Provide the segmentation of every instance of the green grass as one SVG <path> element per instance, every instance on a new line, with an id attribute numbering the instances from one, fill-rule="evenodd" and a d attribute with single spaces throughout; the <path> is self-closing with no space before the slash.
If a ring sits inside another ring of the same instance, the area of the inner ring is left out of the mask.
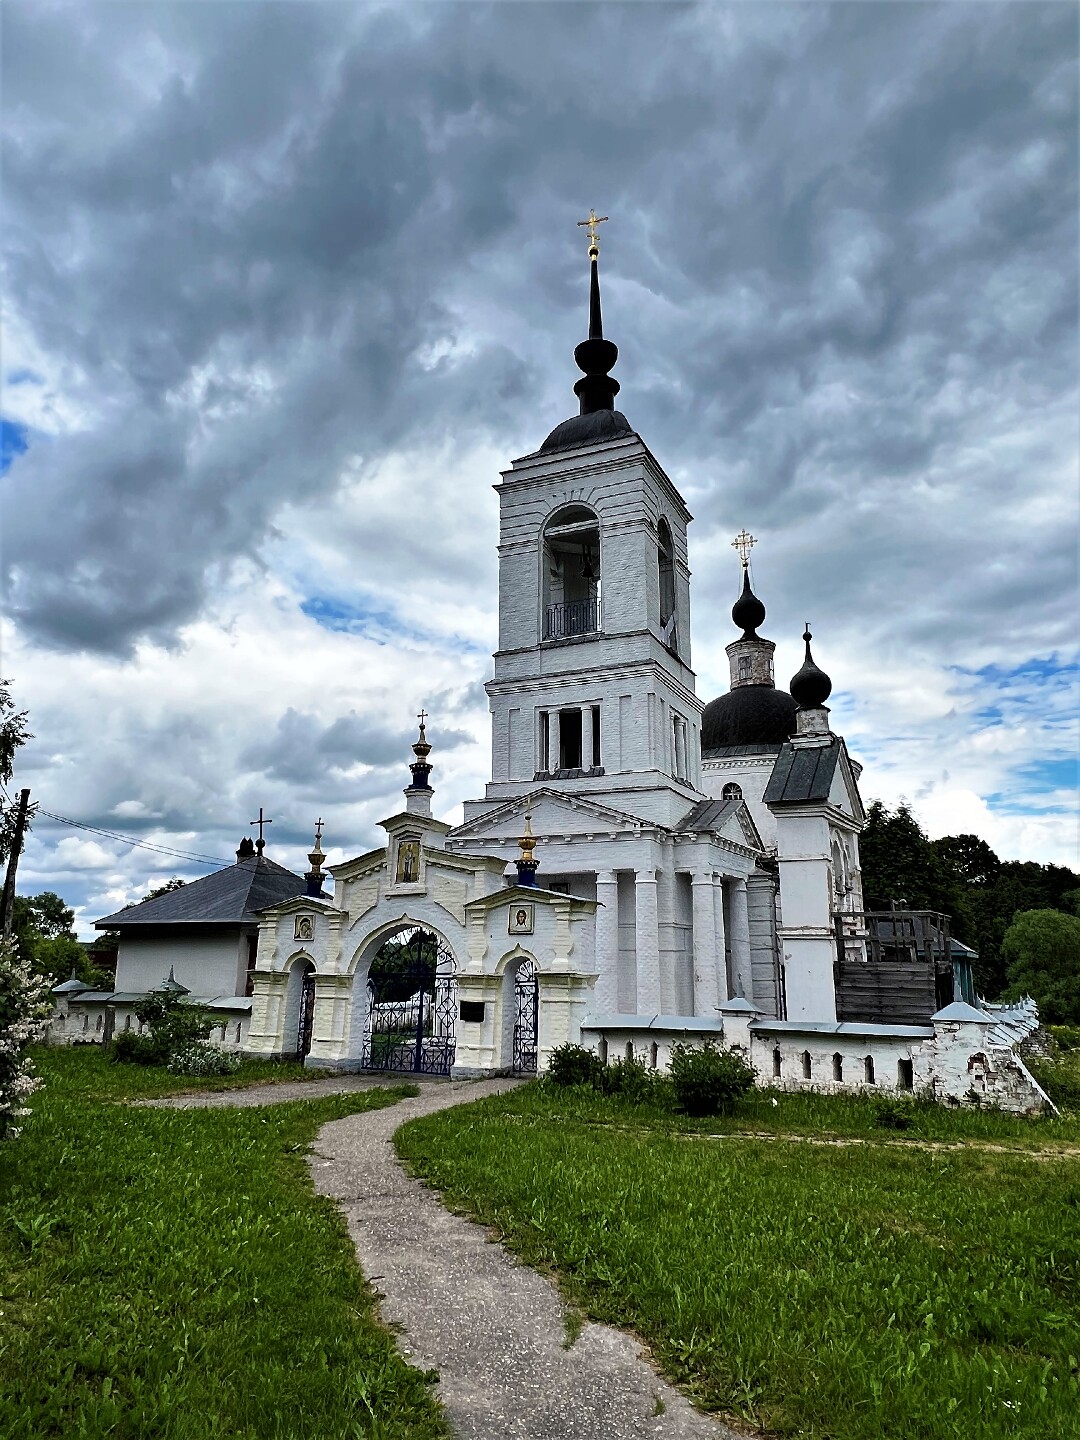
<path id="1" fill-rule="evenodd" d="M 310 1069 L 297 1062 L 244 1059 L 238 1071 L 231 1075 L 215 1077 L 192 1077 L 173 1074 L 164 1067 L 112 1063 L 99 1045 L 48 1048 L 36 1046 L 31 1052 L 36 1068 L 43 1072 L 43 1066 L 54 1084 L 58 1084 L 71 1096 L 78 1095 L 89 1100 L 118 1100 L 161 1097 L 198 1092 L 231 1090 L 259 1084 L 307 1081 L 327 1078 L 327 1072 Z"/>
<path id="2" fill-rule="evenodd" d="M 965 1440 L 1076 1440 L 1080 1427 L 1080 1173 L 1075 1119 L 1023 1121 L 991 1113 L 917 1112 L 916 1128 L 897 1136 L 874 1129 L 870 1103 L 835 1097 L 759 1095 L 729 1121 L 692 1122 L 586 1092 L 535 1086 L 413 1121 L 397 1133 L 398 1151 L 442 1192 L 450 1205 L 493 1227 L 529 1263 L 557 1274 L 567 1299 L 589 1317 L 635 1330 L 648 1342 L 660 1366 L 701 1404 L 787 1435 L 852 1440 L 961 1437 Z M 736 1138 L 740 1130 L 796 1135 L 827 1131 L 862 1143 L 821 1147 L 797 1140 Z"/>
<path id="3" fill-rule="evenodd" d="M 176 1111 L 108 1103 L 176 1088 L 176 1078 L 138 1067 L 109 1067 L 94 1050 L 39 1052 L 37 1063 L 47 1081 L 21 1138 L 0 1149 L 0 1433 L 8 1440 L 108 1436 L 112 1440 L 287 1440 L 445 1436 L 444 1423 L 424 1376 L 407 1365 L 375 1317 L 374 1296 L 358 1270 L 344 1223 L 330 1202 L 314 1194 L 304 1155 L 320 1126 L 333 1119 L 390 1104 L 415 1089 L 373 1090 L 257 1108 Z M 219 1088 L 215 1082 L 198 1082 L 182 1088 Z"/>

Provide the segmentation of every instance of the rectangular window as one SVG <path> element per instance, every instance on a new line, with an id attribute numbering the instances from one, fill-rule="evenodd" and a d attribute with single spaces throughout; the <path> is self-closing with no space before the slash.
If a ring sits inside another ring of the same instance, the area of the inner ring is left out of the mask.
<path id="1" fill-rule="evenodd" d="M 561 711 L 559 717 L 560 727 L 560 756 L 558 769 L 580 768 L 581 764 L 582 748 L 582 710 L 574 708 Z"/>
<path id="2" fill-rule="evenodd" d="M 485 1015 L 485 1001 L 471 1001 L 461 1000 L 460 1005 L 460 1018 L 463 1023 L 478 1023 L 483 1022 Z"/>
<path id="3" fill-rule="evenodd" d="M 600 767 L 603 763 L 601 756 L 601 707 L 597 705 L 592 708 L 593 752 L 593 766 Z"/>

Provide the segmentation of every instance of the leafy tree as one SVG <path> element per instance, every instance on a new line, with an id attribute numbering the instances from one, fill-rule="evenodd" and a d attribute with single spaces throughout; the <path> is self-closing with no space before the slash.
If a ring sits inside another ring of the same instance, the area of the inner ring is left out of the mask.
<path id="1" fill-rule="evenodd" d="M 14 944 L 0 944 L 0 1139 L 15 1137 L 19 1132 L 19 1121 L 29 1113 L 27 1101 L 40 1083 L 25 1052 L 27 1046 L 42 1035 L 49 1009 L 46 982 L 34 972 L 28 959 Z M 6 867 L 14 832 L 14 808 L 6 791 L 14 775 L 15 756 L 20 746 L 31 737 L 26 722 L 26 712 L 17 712 L 8 681 L 0 680 L 0 870 Z"/>
<path id="2" fill-rule="evenodd" d="M 964 885 L 984 886 L 991 883 L 997 878 L 1001 865 L 999 858 L 986 842 L 973 834 L 964 833 L 956 836 L 950 836 L 931 842 L 932 850 Z"/>
<path id="3" fill-rule="evenodd" d="M 1006 932 L 1002 948 L 1006 962 L 1010 993 L 1015 997 L 1029 993 L 1038 1003 L 1041 1017 L 1045 1022 L 1063 1024 L 1080 1023 L 1080 919 L 1051 908 L 1019 913 Z"/>
<path id="4" fill-rule="evenodd" d="M 890 901 L 905 904 L 907 908 L 942 912 L 952 917 L 954 934 L 961 938 L 970 926 L 970 916 L 963 885 L 951 863 L 928 838 L 905 801 L 890 812 L 878 799 L 869 806 L 867 824 L 860 839 L 860 855 L 864 896 L 868 908 L 885 908 Z"/>
<path id="5" fill-rule="evenodd" d="M 55 892 L 47 891 L 35 896 L 15 896 L 13 935 L 18 951 L 34 970 L 54 983 L 67 979 L 73 972 L 88 984 L 107 983 L 109 976 L 93 965 L 84 946 L 78 940 L 73 927 L 74 913 Z"/>

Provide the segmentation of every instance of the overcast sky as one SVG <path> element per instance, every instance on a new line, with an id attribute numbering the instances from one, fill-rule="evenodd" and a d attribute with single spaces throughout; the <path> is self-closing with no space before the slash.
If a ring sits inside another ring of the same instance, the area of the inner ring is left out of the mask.
<path id="1" fill-rule="evenodd" d="M 932 834 L 977 831 L 1004 857 L 1075 863 L 1077 535 L 1077 7 L 1064 4 L 105 4 L 7 0 L 2 12 L 6 319 L 3 355 L 6 625 L 3 666 L 36 732 L 16 775 L 45 809 L 113 832 L 228 860 L 261 804 L 272 817 L 269 854 L 299 869 L 318 814 L 334 860 L 377 844 L 376 822 L 399 808 L 417 709 L 430 710 L 437 813 L 453 821 L 490 773 L 485 682 L 496 637 L 497 473 L 574 411 L 572 347 L 586 335 L 586 259 L 579 217 L 601 212 L 605 329 L 619 345 L 620 406 L 690 504 L 694 660 L 703 700 L 726 689 L 730 610 L 740 579 L 730 538 L 746 525 L 781 684 L 799 667 L 803 620 L 813 621 L 816 660 L 834 677 L 833 723 L 864 765 L 864 796 L 909 801 Z M 87 921 L 197 866 L 38 818 L 20 873 L 21 891 L 59 890 Z"/>

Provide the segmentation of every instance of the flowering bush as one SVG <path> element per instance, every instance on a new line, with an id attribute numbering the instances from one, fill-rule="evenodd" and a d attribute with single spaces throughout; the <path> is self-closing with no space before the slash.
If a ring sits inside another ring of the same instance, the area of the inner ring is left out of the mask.
<path id="1" fill-rule="evenodd" d="M 0 945 L 0 1140 L 17 1136 L 21 1128 L 18 1122 L 30 1113 L 26 1101 L 41 1084 L 24 1049 L 43 1036 L 50 1008 L 46 979 L 34 973 L 11 945 Z"/>
<path id="2" fill-rule="evenodd" d="M 219 1049 L 203 1041 L 193 1040 L 179 1047 L 169 1058 L 167 1068 L 174 1074 L 205 1077 L 234 1074 L 239 1068 L 241 1062 L 239 1055 Z"/>

